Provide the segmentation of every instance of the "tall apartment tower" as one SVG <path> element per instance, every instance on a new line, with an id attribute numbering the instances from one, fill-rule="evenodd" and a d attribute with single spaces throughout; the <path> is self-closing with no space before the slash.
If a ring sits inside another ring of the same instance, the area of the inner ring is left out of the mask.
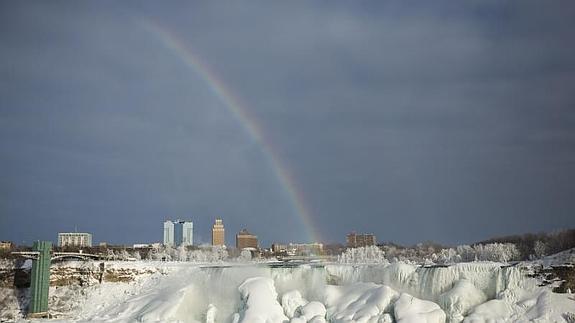
<path id="1" fill-rule="evenodd" d="M 178 246 L 183 245 L 188 246 L 193 244 L 193 222 L 189 221 L 184 221 L 178 220 L 174 221 L 170 220 L 164 221 L 164 236 L 163 241 L 164 245 L 169 246 Z"/>
<path id="2" fill-rule="evenodd" d="M 167 220 L 166 222 L 165 220 L 163 227 L 164 227 L 163 234 L 163 244 L 167 246 L 174 246 L 174 224 L 171 220 Z"/>
<path id="3" fill-rule="evenodd" d="M 224 246 L 225 244 L 225 231 L 223 223 L 224 222 L 220 219 L 216 219 L 214 224 L 212 228 L 212 245 L 217 246 Z"/>
<path id="4" fill-rule="evenodd" d="M 189 221 L 180 222 L 182 223 L 182 240 L 181 244 L 182 244 L 186 246 L 191 246 L 193 243 L 193 222 Z"/>

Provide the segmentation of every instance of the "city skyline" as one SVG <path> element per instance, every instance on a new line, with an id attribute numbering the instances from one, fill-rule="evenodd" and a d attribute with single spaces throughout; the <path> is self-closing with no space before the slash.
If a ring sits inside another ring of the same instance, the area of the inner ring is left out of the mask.
<path id="1" fill-rule="evenodd" d="M 475 242 L 490 237 L 575 227 L 575 116 L 573 112 L 575 75 L 574 2 L 539 3 L 535 1 L 438 3 L 406 3 L 402 1 L 246 3 L 192 2 L 178 5 L 144 0 L 138 3 L 64 2 L 55 3 L 11 1 L 0 2 L 0 189 L 0 239 L 29 244 L 36 240 L 54 240 L 57 232 L 79 230 L 93 233 L 95 240 L 119 244 L 161 239 L 156 225 L 166 217 L 193 217 L 198 241 L 210 243 L 213 217 L 222 217 L 230 233 L 245 227 L 256 233 L 264 246 L 276 241 L 340 243 L 349 231 L 371 232 L 380 239 L 409 245 L 428 240 L 450 245 Z"/>

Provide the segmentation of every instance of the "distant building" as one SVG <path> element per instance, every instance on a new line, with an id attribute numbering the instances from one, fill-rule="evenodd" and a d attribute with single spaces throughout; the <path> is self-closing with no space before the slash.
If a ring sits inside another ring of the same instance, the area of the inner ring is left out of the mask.
<path id="1" fill-rule="evenodd" d="M 285 244 L 273 243 L 271 247 L 271 251 L 274 253 L 287 253 L 287 245 Z"/>
<path id="2" fill-rule="evenodd" d="M 357 234 L 354 232 L 350 232 L 346 237 L 347 246 L 351 248 L 362 247 L 371 246 L 376 245 L 376 240 L 374 235 L 372 234 Z"/>
<path id="3" fill-rule="evenodd" d="M 284 253 L 288 255 L 292 256 L 299 255 L 297 256 L 306 255 L 319 255 L 323 254 L 323 243 L 295 243 L 283 244 L 273 243 L 270 250 L 274 253 Z"/>
<path id="4" fill-rule="evenodd" d="M 212 245 L 215 246 L 224 246 L 225 244 L 225 230 L 222 219 L 216 219 L 214 224 L 212 228 Z"/>
<path id="5" fill-rule="evenodd" d="M 238 249 L 251 248 L 257 249 L 258 247 L 258 241 L 257 236 L 250 233 L 245 229 L 242 229 L 236 236 L 236 246 Z"/>
<path id="6" fill-rule="evenodd" d="M 12 242 L 8 241 L 0 241 L 0 250 L 6 251 L 7 250 L 11 250 L 14 246 Z"/>
<path id="7" fill-rule="evenodd" d="M 188 246 L 193 244 L 193 222 L 189 221 L 176 220 L 176 221 L 168 220 L 164 222 L 163 241 L 164 245 L 169 246 L 178 246 L 183 245 Z"/>
<path id="8" fill-rule="evenodd" d="M 190 222 L 180 222 L 182 225 L 182 232 L 183 230 L 182 236 L 182 240 L 181 244 L 186 245 L 184 246 L 189 246 L 193 245 L 193 222 L 189 221 Z"/>
<path id="9" fill-rule="evenodd" d="M 92 235 L 89 233 L 79 233 L 73 232 L 75 233 L 58 233 L 58 246 L 63 247 L 69 246 L 78 247 L 92 247 Z"/>
<path id="10" fill-rule="evenodd" d="M 166 220 L 163 225 L 163 244 L 166 245 L 173 246 L 174 244 L 174 223 L 170 220 Z"/>

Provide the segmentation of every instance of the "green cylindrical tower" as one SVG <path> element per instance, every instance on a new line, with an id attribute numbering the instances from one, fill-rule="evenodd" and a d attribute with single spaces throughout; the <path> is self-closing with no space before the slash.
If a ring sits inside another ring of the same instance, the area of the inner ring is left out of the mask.
<path id="1" fill-rule="evenodd" d="M 53 244 L 49 241 L 36 241 L 33 245 L 33 250 L 39 252 L 38 258 L 33 261 L 31 279 L 31 285 L 30 294 L 31 298 L 29 306 L 29 314 L 39 314 L 48 312 L 48 301 L 50 278 L 51 250 Z"/>

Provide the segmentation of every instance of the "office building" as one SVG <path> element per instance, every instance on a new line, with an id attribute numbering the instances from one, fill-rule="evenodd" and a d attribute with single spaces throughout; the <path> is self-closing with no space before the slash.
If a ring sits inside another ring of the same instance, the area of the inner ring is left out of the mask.
<path id="1" fill-rule="evenodd" d="M 354 232 L 350 232 L 346 237 L 347 246 L 351 248 L 361 247 L 372 246 L 376 245 L 376 240 L 374 235 L 372 234 L 358 234 Z"/>
<path id="2" fill-rule="evenodd" d="M 164 245 L 169 246 L 178 246 L 183 245 L 188 246 L 193 244 L 193 222 L 189 221 L 176 220 L 176 221 L 168 220 L 164 222 L 163 241 Z"/>
<path id="3" fill-rule="evenodd" d="M 225 230 L 222 219 L 216 219 L 214 224 L 212 228 L 212 245 L 215 246 L 224 246 L 225 244 Z"/>
<path id="4" fill-rule="evenodd" d="M 250 248 L 257 249 L 258 247 L 258 243 L 257 236 L 250 233 L 245 229 L 242 229 L 236 236 L 236 245 L 237 249 L 241 249 Z"/>
<path id="5" fill-rule="evenodd" d="M 75 233 L 58 233 L 58 247 L 66 247 L 68 246 L 73 247 L 92 247 L 92 235 L 89 233 L 79 233 L 73 232 Z"/>

